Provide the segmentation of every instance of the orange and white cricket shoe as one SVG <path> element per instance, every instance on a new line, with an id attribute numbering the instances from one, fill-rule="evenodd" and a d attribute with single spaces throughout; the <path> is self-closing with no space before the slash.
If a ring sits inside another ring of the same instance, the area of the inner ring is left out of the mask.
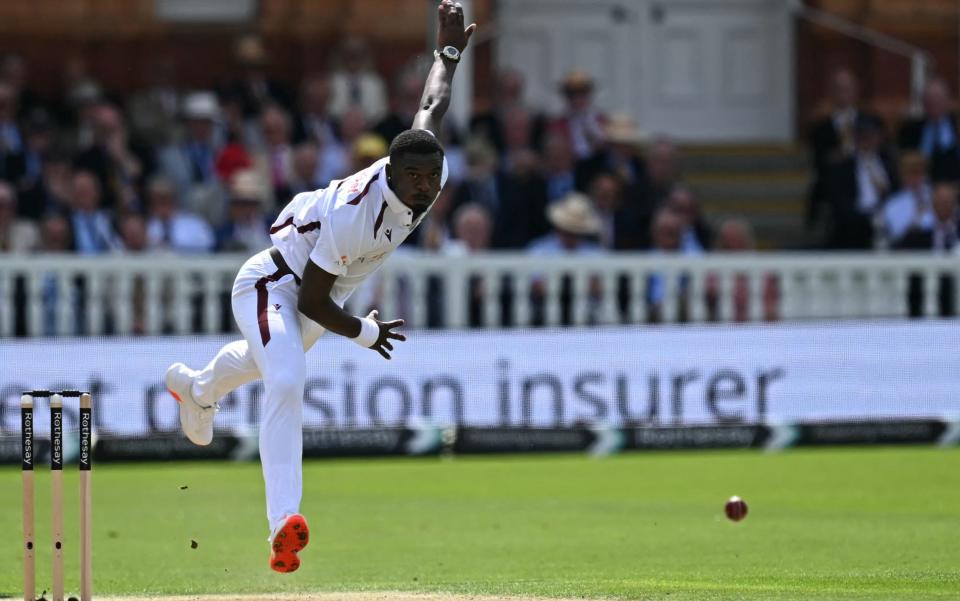
<path id="1" fill-rule="evenodd" d="M 294 514 L 286 517 L 283 523 L 270 537 L 271 549 L 269 564 L 274 571 L 282 573 L 288 573 L 296 571 L 300 566 L 300 560 L 296 554 L 306 547 L 309 541 L 309 529 L 305 518 L 299 514 Z"/>
<path id="2" fill-rule="evenodd" d="M 219 409 L 219 405 L 203 406 L 197 403 L 192 392 L 192 385 L 196 372 L 179 362 L 169 366 L 165 376 L 165 385 L 172 396 L 177 400 L 179 407 L 179 418 L 183 432 L 192 443 L 201 446 L 209 445 L 213 438 L 213 419 Z"/>

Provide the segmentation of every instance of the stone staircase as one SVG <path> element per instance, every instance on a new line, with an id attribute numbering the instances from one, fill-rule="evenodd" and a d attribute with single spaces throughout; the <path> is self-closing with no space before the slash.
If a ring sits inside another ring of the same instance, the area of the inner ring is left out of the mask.
<path id="1" fill-rule="evenodd" d="M 683 180 L 696 194 L 709 221 L 716 227 L 725 218 L 737 216 L 747 218 L 754 226 L 758 249 L 801 249 L 810 243 L 804 228 L 806 198 L 810 175 L 807 151 L 798 145 L 736 145 L 716 146 L 685 146 L 680 149 L 681 165 Z"/>

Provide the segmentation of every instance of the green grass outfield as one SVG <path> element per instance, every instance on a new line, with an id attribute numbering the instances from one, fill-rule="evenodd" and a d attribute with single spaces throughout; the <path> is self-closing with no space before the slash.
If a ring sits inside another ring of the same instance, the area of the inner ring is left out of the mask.
<path id="1" fill-rule="evenodd" d="M 215 463 L 101 464 L 94 471 L 95 588 L 98 595 L 141 594 L 253 593 L 388 590 L 600 598 L 692 600 L 960 599 L 960 451 L 917 447 L 795 450 L 780 454 L 740 451 L 638 453 L 600 459 L 566 455 L 315 461 L 306 464 L 304 509 L 313 537 L 299 572 L 285 576 L 270 572 L 259 464 Z M 21 595 L 21 526 L 19 469 L 0 468 L 0 597 Z M 44 468 L 37 477 L 38 594 L 49 582 L 49 474 Z M 66 473 L 68 590 L 78 589 L 76 468 L 71 465 Z M 723 518 L 723 502 L 735 493 L 750 503 L 750 516 L 738 525 Z"/>

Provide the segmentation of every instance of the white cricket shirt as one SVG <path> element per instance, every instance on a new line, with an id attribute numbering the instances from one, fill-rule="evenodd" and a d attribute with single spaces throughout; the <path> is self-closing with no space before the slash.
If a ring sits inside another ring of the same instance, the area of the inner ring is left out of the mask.
<path id="1" fill-rule="evenodd" d="M 270 229 L 271 240 L 294 273 L 302 278 L 307 261 L 311 260 L 322 269 L 338 277 L 331 291 L 331 298 L 341 305 L 362 282 L 380 267 L 389 256 L 417 226 L 429 210 L 424 211 L 414 222 L 413 211 L 400 201 L 388 185 L 385 167 L 390 163 L 387 156 L 367 168 L 342 180 L 332 181 L 327 188 L 296 195 L 280 214 Z M 444 157 L 440 188 L 447 182 L 448 166 Z"/>

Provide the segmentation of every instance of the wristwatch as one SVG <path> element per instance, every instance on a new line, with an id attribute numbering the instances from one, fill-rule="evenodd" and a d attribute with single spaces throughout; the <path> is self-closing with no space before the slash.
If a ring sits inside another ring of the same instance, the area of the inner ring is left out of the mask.
<path id="1" fill-rule="evenodd" d="M 460 62 L 461 53 L 457 48 L 448 45 L 439 50 L 434 50 L 434 54 L 435 58 L 443 58 L 451 62 L 456 63 Z"/>

